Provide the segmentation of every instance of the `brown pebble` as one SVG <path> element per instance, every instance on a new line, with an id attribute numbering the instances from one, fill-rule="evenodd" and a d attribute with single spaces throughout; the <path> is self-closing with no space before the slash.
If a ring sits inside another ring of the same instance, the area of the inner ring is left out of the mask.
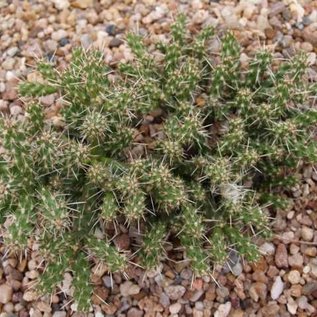
<path id="1" fill-rule="evenodd" d="M 123 41 L 120 39 L 115 37 L 115 38 L 112 39 L 109 44 L 109 48 L 113 48 L 118 47 L 123 44 Z"/>
<path id="2" fill-rule="evenodd" d="M 275 255 L 275 263 L 278 268 L 287 268 L 288 266 L 288 261 L 287 250 L 285 246 L 285 245 L 280 243 L 277 247 Z"/>
<path id="3" fill-rule="evenodd" d="M 271 28 L 266 28 L 265 30 L 265 34 L 268 40 L 269 38 L 270 40 L 274 38 L 276 36 L 277 32 L 275 29 Z"/>

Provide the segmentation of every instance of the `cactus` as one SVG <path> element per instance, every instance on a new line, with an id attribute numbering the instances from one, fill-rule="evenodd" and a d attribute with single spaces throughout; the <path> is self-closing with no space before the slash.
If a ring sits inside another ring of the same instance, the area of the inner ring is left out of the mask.
<path id="1" fill-rule="evenodd" d="M 127 35 L 127 42 L 136 58 L 131 62 L 111 70 L 104 62 L 102 54 L 96 51 L 74 50 L 72 60 L 67 69 L 61 72 L 56 71 L 54 65 L 41 61 L 36 69 L 43 78 L 39 83 L 23 82 L 20 86 L 20 94 L 27 97 L 26 115 L 23 121 L 12 118 L 2 118 L 0 122 L 1 157 L 0 192 L 0 215 L 7 218 L 4 236 L 5 245 L 12 250 L 20 250 L 27 247 L 29 241 L 37 240 L 46 266 L 38 284 L 39 291 L 48 292 L 60 282 L 65 271 L 73 273 L 74 296 L 80 310 L 89 310 L 92 287 L 90 280 L 90 266 L 103 262 L 110 272 L 124 272 L 129 262 L 135 262 L 147 269 L 152 269 L 166 257 L 165 244 L 170 239 L 177 248 L 181 246 L 196 275 L 208 274 L 214 265 L 225 262 L 230 249 L 234 248 L 249 261 L 256 260 L 259 254 L 252 238 L 255 234 L 268 236 L 272 208 L 285 208 L 285 199 L 277 194 L 297 181 L 291 176 L 300 162 L 314 163 L 317 158 L 316 143 L 310 135 L 317 119 L 317 112 L 308 105 L 317 88 L 306 80 L 306 56 L 301 54 L 273 69 L 274 55 L 268 51 L 257 52 L 246 70 L 240 70 L 240 46 L 231 31 L 222 37 L 222 46 L 219 59 L 215 59 L 208 44 L 214 33 L 209 27 L 194 35 L 186 31 L 186 20 L 182 15 L 172 27 L 170 43 L 156 43 L 162 55 L 159 60 L 149 52 L 141 37 L 133 34 Z M 56 127 L 49 122 L 37 98 L 50 93 L 60 94 L 65 103 L 60 113 L 65 125 Z M 116 224 L 135 227 L 139 236 L 128 251 L 119 250 L 113 245 L 112 238 Z M 158 108 L 162 110 L 157 122 L 161 122 L 160 135 L 142 138 L 140 128 L 147 114 Z M 135 146 L 142 146 L 145 150 L 137 158 L 132 153 Z M 110 72 L 116 73 L 115 82 L 107 79 Z"/>

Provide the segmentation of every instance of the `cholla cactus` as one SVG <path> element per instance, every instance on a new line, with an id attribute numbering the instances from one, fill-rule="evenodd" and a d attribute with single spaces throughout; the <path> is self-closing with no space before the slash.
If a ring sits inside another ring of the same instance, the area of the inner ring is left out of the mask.
<path id="1" fill-rule="evenodd" d="M 297 56 L 275 68 L 272 54 L 267 51 L 256 53 L 247 70 L 240 70 L 240 47 L 233 34 L 228 32 L 222 39 L 222 48 L 217 60 L 207 46 L 214 32 L 209 27 L 194 36 L 186 31 L 185 18 L 181 16 L 172 27 L 170 42 L 156 45 L 162 54 L 159 60 L 149 52 L 138 35 L 127 35 L 127 41 L 135 55 L 135 61 L 112 70 L 105 64 L 101 52 L 74 50 L 72 62 L 64 72 L 58 72 L 50 63 L 40 62 L 38 69 L 43 78 L 39 83 L 24 82 L 20 86 L 20 95 L 34 98 L 26 108 L 27 113 L 23 121 L 5 118 L 1 120 L 1 159 L 0 190 L 1 214 L 8 217 L 4 236 L 6 245 L 11 248 L 26 248 L 30 239 L 38 241 L 46 266 L 38 288 L 46 292 L 59 283 L 65 270 L 74 274 L 74 296 L 81 310 L 88 310 L 93 287 L 89 280 L 91 264 L 105 263 L 110 272 L 124 271 L 128 262 L 134 261 L 150 270 L 166 257 L 165 244 L 169 238 L 184 250 L 184 254 L 196 274 L 209 274 L 213 264 L 226 261 L 229 249 L 234 248 L 249 260 L 257 260 L 258 252 L 251 239 L 254 234 L 269 235 L 269 211 L 274 207 L 284 207 L 283 202 L 277 194 L 279 188 L 292 185 L 294 181 L 290 176 L 300 161 L 316 161 L 316 143 L 310 134 L 317 118 L 317 112 L 308 105 L 315 88 L 305 78 L 306 59 L 304 54 Z M 50 126 L 36 97 L 57 92 L 66 102 L 61 112 L 65 123 L 63 128 Z M 140 236 L 129 252 L 119 250 L 111 243 L 116 223 L 137 228 Z M 162 110 L 158 122 L 162 122 L 160 137 L 140 138 L 139 128 L 145 115 L 158 108 Z M 139 142 L 146 149 L 137 159 L 130 152 Z M 114 72 L 116 80 L 108 80 L 109 72 Z"/>

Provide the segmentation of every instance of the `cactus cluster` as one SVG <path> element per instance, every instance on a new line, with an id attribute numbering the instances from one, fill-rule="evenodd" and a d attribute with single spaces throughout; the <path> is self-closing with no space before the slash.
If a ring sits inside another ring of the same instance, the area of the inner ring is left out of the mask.
<path id="1" fill-rule="evenodd" d="M 58 71 L 52 63 L 42 61 L 37 64 L 37 71 L 42 77 L 41 82 L 22 82 L 19 88 L 21 96 L 27 97 L 25 119 L 2 118 L 0 125 L 1 154 L 0 197 L 4 242 L 11 251 L 25 249 L 31 241 L 36 241 L 45 261 L 45 268 L 38 284 L 40 292 L 49 292 L 62 280 L 65 270 L 73 274 L 74 297 L 81 311 L 89 309 L 93 286 L 90 281 L 90 268 L 93 264 L 104 263 L 110 272 L 125 272 L 129 261 L 148 269 L 152 269 L 167 256 L 165 249 L 167 240 L 184 251 L 184 257 L 197 275 L 208 274 L 214 264 L 225 262 L 232 247 L 248 260 L 256 260 L 259 253 L 251 238 L 255 235 L 270 235 L 270 219 L 275 208 L 283 208 L 286 202 L 278 193 L 285 191 L 297 181 L 293 176 L 299 162 L 312 162 L 317 160 L 316 142 L 312 136 L 317 113 L 309 104 L 316 87 L 306 79 L 307 56 L 301 54 L 277 64 L 272 53 L 265 50 L 255 53 L 246 69 L 240 64 L 240 46 L 231 31 L 221 36 L 221 53 L 210 51 L 209 44 L 215 34 L 212 28 L 206 28 L 196 35 L 186 31 L 186 19 L 181 15 L 172 26 L 169 42 L 156 43 L 160 54 L 150 54 L 140 35 L 127 34 L 127 42 L 135 57 L 134 61 L 111 68 L 105 64 L 102 53 L 96 51 L 74 50 L 71 62 L 65 71 Z M 65 101 L 61 113 L 65 125 L 56 127 L 48 122 L 37 98 L 55 92 Z M 118 231 L 118 224 L 134 229 L 138 236 L 129 251 L 120 250 L 113 243 L 113 237 Z M 155 122 L 156 132 L 148 134 L 149 113 Z M 140 152 L 133 151 L 136 147 L 143 148 Z"/>

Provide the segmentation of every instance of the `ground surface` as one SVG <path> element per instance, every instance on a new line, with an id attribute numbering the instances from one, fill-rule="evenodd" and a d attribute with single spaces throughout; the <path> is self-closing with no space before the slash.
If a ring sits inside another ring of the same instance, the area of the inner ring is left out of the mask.
<path id="1" fill-rule="evenodd" d="M 250 51 L 262 45 L 274 46 L 278 57 L 290 57 L 300 48 L 308 52 L 311 65 L 309 73 L 312 80 L 316 80 L 317 24 L 317 1 L 291 0 L 278 1 L 258 0 L 232 1 L 208 1 L 198 0 L 188 1 L 122 0 L 118 1 L 104 0 L 99 1 L 85 0 L 46 0 L 36 1 L 0 0 L 0 112 L 17 116 L 23 115 L 23 106 L 15 89 L 19 77 L 35 78 L 31 66 L 38 57 L 55 58 L 61 68 L 65 66 L 70 57 L 71 48 L 80 44 L 86 47 L 95 46 L 104 50 L 107 62 L 113 64 L 123 59 L 130 60 L 131 54 L 123 41 L 126 30 L 137 31 L 146 36 L 148 44 L 165 34 L 177 12 L 185 12 L 189 17 L 189 27 L 196 28 L 210 24 L 220 29 L 233 28 L 244 49 L 241 62 L 246 62 Z M 302 184 L 292 190 L 293 204 L 288 210 L 278 212 L 274 226 L 275 237 L 271 242 L 259 243 L 264 256 L 258 263 L 250 265 L 245 263 L 232 253 L 230 265 L 213 275 L 217 284 L 209 277 L 193 280 L 191 271 L 182 263 L 167 262 L 156 271 L 144 278 L 144 271 L 132 268 L 129 273 L 132 281 L 126 281 L 118 274 L 113 276 L 114 284 L 111 289 L 111 279 L 103 272 L 95 270 L 92 279 L 96 286 L 93 298 L 94 310 L 88 316 L 125 316 L 129 317 L 172 316 L 216 317 L 279 316 L 317 316 L 317 172 L 311 167 L 304 167 L 301 174 Z M 34 245 L 29 258 L 19 261 L 15 258 L 3 257 L 0 261 L 0 317 L 82 316 L 69 301 L 71 276 L 66 273 L 60 294 L 38 298 L 28 285 L 38 276 L 37 268 L 40 262 Z M 41 99 L 50 119 L 58 121 L 57 112 L 61 103 L 52 95 Z M 116 243 L 121 246 L 129 244 L 129 235 L 123 234 L 116 239 Z M 218 42 L 213 41 L 215 51 Z"/>

